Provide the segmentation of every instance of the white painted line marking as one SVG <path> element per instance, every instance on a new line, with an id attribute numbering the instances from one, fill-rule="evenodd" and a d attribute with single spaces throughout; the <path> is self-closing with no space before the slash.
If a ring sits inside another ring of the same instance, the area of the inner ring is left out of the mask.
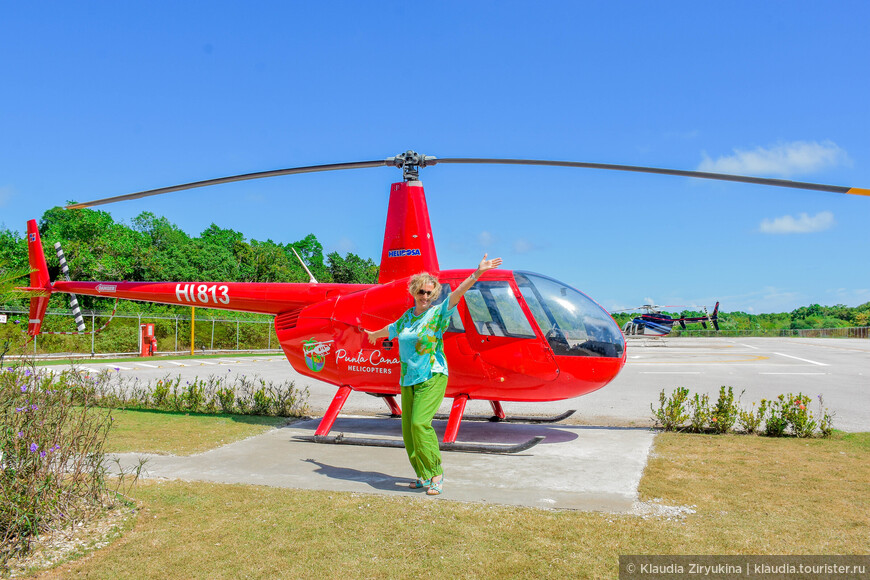
<path id="1" fill-rule="evenodd" d="M 741 343 L 740 342 L 741 346 L 743 346 L 754 350 L 758 350 L 758 348 L 753 346 Z"/>
<path id="2" fill-rule="evenodd" d="M 781 356 L 798 360 L 816 365 L 821 366 L 830 366 L 827 364 L 814 361 L 794 356 L 776 352 L 774 354 Z"/>
<path id="3" fill-rule="evenodd" d="M 218 363 L 206 361 L 200 361 L 201 366 L 202 365 L 206 365 L 213 366 L 218 364 Z"/>
<path id="4" fill-rule="evenodd" d="M 643 372 L 643 371 L 639 374 L 687 374 L 698 375 L 702 374 L 701 372 L 691 371 L 655 371 Z"/>
<path id="5" fill-rule="evenodd" d="M 805 373 L 797 372 L 761 372 L 760 375 L 824 375 L 829 374 L 822 372 L 803 372 Z"/>
<path id="6" fill-rule="evenodd" d="M 184 367 L 189 366 L 187 364 L 171 361 L 165 361 L 166 363 L 174 365 Z"/>
<path id="7" fill-rule="evenodd" d="M 83 371 L 84 370 L 90 372 L 98 373 L 101 372 L 97 369 L 86 367 L 81 367 Z"/>
<path id="8" fill-rule="evenodd" d="M 131 370 L 131 368 L 118 365 L 119 366 L 113 366 L 112 368 L 116 370 Z"/>
<path id="9" fill-rule="evenodd" d="M 154 365 L 146 363 L 140 363 L 136 363 L 140 366 L 143 366 L 149 368 L 160 368 L 156 365 Z"/>

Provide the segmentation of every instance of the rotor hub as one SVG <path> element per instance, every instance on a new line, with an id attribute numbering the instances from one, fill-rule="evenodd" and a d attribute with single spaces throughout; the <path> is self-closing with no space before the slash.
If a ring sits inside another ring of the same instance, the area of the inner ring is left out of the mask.
<path id="1" fill-rule="evenodd" d="M 419 169 L 428 165 L 434 165 L 437 161 L 437 157 L 419 154 L 414 151 L 409 150 L 404 153 L 386 159 L 387 164 L 402 168 L 404 181 L 419 181 Z"/>

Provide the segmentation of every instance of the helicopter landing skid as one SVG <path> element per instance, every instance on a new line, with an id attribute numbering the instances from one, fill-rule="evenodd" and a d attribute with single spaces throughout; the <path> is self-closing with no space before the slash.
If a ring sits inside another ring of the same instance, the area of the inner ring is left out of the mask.
<path id="1" fill-rule="evenodd" d="M 466 415 L 462 417 L 463 420 L 472 421 L 502 422 L 519 423 L 530 423 L 534 424 L 541 423 L 555 423 L 563 420 L 574 414 L 577 410 L 569 410 L 559 415 L 547 417 L 533 416 L 504 416 L 494 415 L 490 416 L 484 415 Z M 445 420 L 450 416 L 445 414 L 436 414 L 434 419 Z"/>
<path id="2" fill-rule="evenodd" d="M 471 443 L 440 443 L 439 448 L 443 451 L 468 452 L 495 454 L 512 454 L 530 449 L 542 441 L 545 436 L 536 436 L 521 444 L 493 444 Z M 342 433 L 336 436 L 321 436 L 317 435 L 307 436 L 295 436 L 293 439 L 318 443 L 401 448 L 405 448 L 402 440 L 347 437 Z"/>

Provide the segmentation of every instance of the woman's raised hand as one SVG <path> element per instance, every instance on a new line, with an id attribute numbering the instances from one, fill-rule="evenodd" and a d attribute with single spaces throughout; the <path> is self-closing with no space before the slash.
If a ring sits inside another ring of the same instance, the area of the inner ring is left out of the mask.
<path id="1" fill-rule="evenodd" d="M 487 259 L 487 255 L 486 253 L 478 266 L 477 271 L 482 274 L 484 272 L 491 269 L 498 268 L 503 262 L 501 258 L 497 258 L 490 260 Z"/>

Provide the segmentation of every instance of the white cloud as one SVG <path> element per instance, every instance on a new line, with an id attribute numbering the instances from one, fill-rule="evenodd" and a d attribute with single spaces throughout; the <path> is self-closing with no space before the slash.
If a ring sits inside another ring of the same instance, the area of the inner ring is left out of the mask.
<path id="1" fill-rule="evenodd" d="M 769 148 L 759 147 L 753 150 L 745 150 L 735 149 L 733 155 L 720 157 L 714 160 L 705 154 L 698 170 L 708 172 L 734 174 L 790 176 L 815 172 L 826 168 L 849 164 L 850 160 L 845 151 L 831 141 L 815 142 L 796 141 L 796 142 L 779 144 Z"/>
<path id="2" fill-rule="evenodd" d="M 490 246 L 494 241 L 494 236 L 488 231 L 482 231 L 478 236 L 478 241 L 481 246 L 486 247 Z"/>
<path id="3" fill-rule="evenodd" d="M 531 242 L 523 238 L 518 238 L 513 243 L 513 249 L 515 253 L 520 254 L 524 254 L 529 252 L 535 249 L 535 245 Z"/>
<path id="4" fill-rule="evenodd" d="M 10 202 L 13 197 L 13 191 L 11 187 L 0 187 L 0 207 L 6 206 Z"/>
<path id="5" fill-rule="evenodd" d="M 790 215 L 769 219 L 765 219 L 760 223 L 760 233 L 775 234 L 812 233 L 827 230 L 835 224 L 834 215 L 828 211 L 823 211 L 812 217 L 805 213 L 802 213 L 796 218 Z"/>

